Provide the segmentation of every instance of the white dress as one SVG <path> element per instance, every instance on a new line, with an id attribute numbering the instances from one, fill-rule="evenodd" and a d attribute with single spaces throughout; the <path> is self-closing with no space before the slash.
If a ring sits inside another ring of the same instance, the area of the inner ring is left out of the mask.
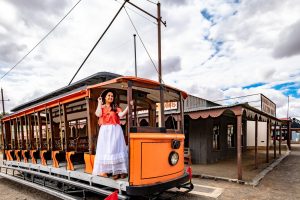
<path id="1" fill-rule="evenodd" d="M 111 173 L 114 175 L 128 173 L 128 154 L 126 144 L 124 138 L 123 132 L 121 126 L 118 124 L 105 124 L 100 126 L 99 134 L 98 136 L 96 153 L 95 158 L 93 171 L 92 175 L 98 175 L 101 173 Z"/>

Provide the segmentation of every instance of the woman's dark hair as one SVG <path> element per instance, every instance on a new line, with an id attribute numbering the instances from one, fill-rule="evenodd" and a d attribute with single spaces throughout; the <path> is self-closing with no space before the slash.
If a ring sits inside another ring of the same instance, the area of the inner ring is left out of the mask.
<path id="1" fill-rule="evenodd" d="M 114 98 L 113 97 L 113 102 L 111 104 L 111 110 L 115 112 L 117 111 L 117 108 L 118 106 L 116 102 L 117 102 L 117 96 L 116 91 L 111 89 L 106 89 L 108 90 L 104 90 L 101 95 L 103 102 L 104 105 L 106 102 L 105 98 L 108 93 L 110 92 L 112 93 Z"/>

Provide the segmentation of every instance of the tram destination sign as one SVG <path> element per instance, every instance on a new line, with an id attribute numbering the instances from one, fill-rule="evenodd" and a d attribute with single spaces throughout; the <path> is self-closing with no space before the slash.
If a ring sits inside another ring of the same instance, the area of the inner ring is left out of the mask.
<path id="1" fill-rule="evenodd" d="M 276 104 L 273 102 L 268 98 L 262 94 L 261 95 L 261 111 L 262 111 L 272 116 L 276 117 Z"/>
<path id="2" fill-rule="evenodd" d="M 177 110 L 178 108 L 178 103 L 176 102 L 165 102 L 164 105 L 164 109 L 165 111 L 172 110 Z M 143 114 L 148 113 L 148 110 L 142 110 L 138 111 L 138 114 Z M 156 111 L 157 113 L 160 109 L 160 104 L 156 104 Z"/>

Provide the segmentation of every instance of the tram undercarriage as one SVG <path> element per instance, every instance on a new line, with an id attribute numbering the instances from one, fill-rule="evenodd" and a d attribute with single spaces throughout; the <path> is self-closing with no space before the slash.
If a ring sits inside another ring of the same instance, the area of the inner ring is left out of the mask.
<path id="1" fill-rule="evenodd" d="M 142 186 L 134 187 L 129 187 L 128 178 L 116 180 L 91 175 L 84 173 L 84 165 L 75 165 L 76 171 L 70 171 L 65 169 L 65 165 L 63 163 L 59 169 L 51 166 L 46 166 L 39 164 L 26 163 L 14 161 L 3 161 L 3 163 L 0 167 L 0 176 L 2 177 L 45 192 L 59 198 L 72 200 L 77 199 L 87 199 L 96 195 L 101 195 L 106 196 L 117 190 L 118 192 L 118 199 L 138 199 L 142 198 L 149 199 L 169 199 L 175 196 L 181 195 L 190 191 L 193 189 L 193 184 L 189 180 L 188 173 L 178 179 L 172 180 L 167 183 L 157 184 L 152 186 L 140 187 Z M 167 191 L 165 187 L 169 188 L 176 187 L 179 189 L 183 188 L 185 191 L 173 191 L 166 197 L 162 198 L 162 193 Z M 179 186 L 179 182 L 183 183 Z"/>

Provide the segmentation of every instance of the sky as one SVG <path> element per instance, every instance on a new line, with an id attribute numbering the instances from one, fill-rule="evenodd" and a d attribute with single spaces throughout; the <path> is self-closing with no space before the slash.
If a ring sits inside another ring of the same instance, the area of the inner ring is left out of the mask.
<path id="1" fill-rule="evenodd" d="M 161 6 L 162 20 L 166 22 L 166 27 L 162 26 L 162 65 L 163 79 L 166 84 L 174 86 L 196 96 L 223 104 L 244 101 L 256 101 L 252 98 L 235 99 L 228 101 L 218 101 L 226 98 L 262 93 L 275 103 L 277 108 L 277 117 L 286 117 L 288 108 L 288 95 L 289 97 L 289 117 L 300 117 L 300 7 L 299 0 L 184 0 L 160 0 Z M 121 5 L 122 0 L 82 0 L 57 28 L 13 70 L 0 81 L 4 92 L 6 111 L 14 107 L 67 85 L 86 56 L 105 29 Z M 77 2 L 77 0 L 0 0 L 0 73 L 1 77 L 27 53 L 50 31 Z M 125 10 L 122 11 L 76 77 L 74 81 L 79 80 L 100 71 L 106 71 L 126 75 L 134 75 L 134 59 L 133 34 L 136 33 Z M 150 56 L 157 66 L 157 28 L 155 20 L 127 4 L 126 9 L 138 32 Z M 157 72 L 141 42 L 137 36 L 137 54 L 138 76 L 151 79 L 158 80 Z M 155 0 L 131 0 L 131 1 L 156 16 L 156 9 Z"/>

